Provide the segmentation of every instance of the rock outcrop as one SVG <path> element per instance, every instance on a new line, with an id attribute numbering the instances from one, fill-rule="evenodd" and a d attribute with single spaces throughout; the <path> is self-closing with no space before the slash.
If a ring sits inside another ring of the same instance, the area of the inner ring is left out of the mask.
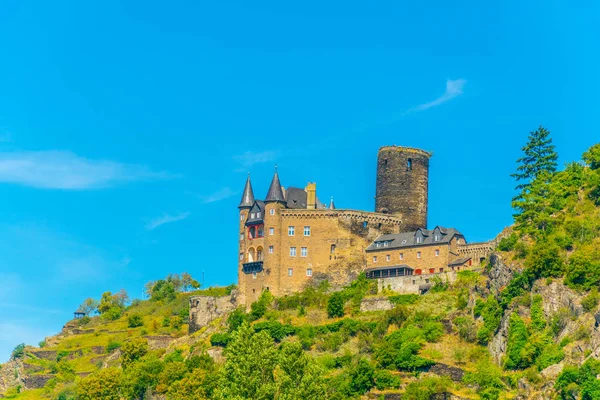
<path id="1" fill-rule="evenodd" d="M 391 302 L 387 297 L 374 297 L 372 298 L 366 298 L 361 301 L 360 308 L 360 312 L 375 311 L 386 311 L 391 309 L 395 306 Z"/>
<path id="2" fill-rule="evenodd" d="M 214 320 L 232 311 L 238 306 L 237 298 L 238 294 L 237 290 L 233 290 L 231 295 L 218 297 L 214 296 L 194 296 L 189 299 L 190 308 L 189 321 L 189 333 L 191 334 L 197 331 L 201 328 L 207 325 Z"/>

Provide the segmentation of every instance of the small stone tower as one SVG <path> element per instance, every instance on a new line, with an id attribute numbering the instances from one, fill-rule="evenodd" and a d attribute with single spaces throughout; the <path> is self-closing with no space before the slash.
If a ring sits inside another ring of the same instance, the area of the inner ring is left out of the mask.
<path id="1" fill-rule="evenodd" d="M 376 198 L 375 211 L 380 213 L 397 214 L 403 219 L 403 231 L 414 230 L 421 228 L 427 228 L 428 193 L 428 182 L 429 160 L 431 153 L 415 148 L 392 146 L 383 146 L 378 153 L 376 187 Z"/>

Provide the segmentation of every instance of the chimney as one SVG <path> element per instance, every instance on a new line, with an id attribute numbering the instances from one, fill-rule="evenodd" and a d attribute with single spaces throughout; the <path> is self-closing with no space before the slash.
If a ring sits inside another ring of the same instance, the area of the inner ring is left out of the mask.
<path id="1" fill-rule="evenodd" d="M 307 193 L 307 209 L 316 209 L 316 183 L 313 183 L 309 182 L 306 187 L 305 190 Z"/>

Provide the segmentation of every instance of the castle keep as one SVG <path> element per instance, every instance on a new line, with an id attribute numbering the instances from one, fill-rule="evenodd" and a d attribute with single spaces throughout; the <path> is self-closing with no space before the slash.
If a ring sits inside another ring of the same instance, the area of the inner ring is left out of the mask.
<path id="1" fill-rule="evenodd" d="M 309 283 L 327 279 L 335 286 L 347 285 L 361 272 L 366 272 L 368 278 L 382 279 L 431 274 L 467 267 L 478 263 L 487 253 L 487 246 L 469 247 L 463 235 L 456 230 L 437 227 L 431 231 L 427 230 L 428 173 L 430 153 L 417 149 L 387 145 L 379 150 L 377 162 L 376 196 L 375 212 L 335 208 L 333 198 L 328 206 L 319 200 L 315 183 L 309 183 L 303 188 L 293 187 L 283 188 L 276 170 L 264 200 L 255 199 L 251 182 L 248 176 L 239 206 L 239 258 L 238 263 L 239 303 L 247 305 L 257 300 L 263 290 L 269 290 L 276 296 L 287 295 L 301 290 Z"/>

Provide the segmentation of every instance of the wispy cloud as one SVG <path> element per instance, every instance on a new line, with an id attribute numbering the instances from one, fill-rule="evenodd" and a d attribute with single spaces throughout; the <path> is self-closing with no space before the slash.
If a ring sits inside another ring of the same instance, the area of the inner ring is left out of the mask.
<path id="1" fill-rule="evenodd" d="M 213 193 L 208 195 L 200 195 L 198 196 L 204 204 L 216 202 L 230 197 L 234 196 L 237 192 L 228 187 L 225 187 Z"/>
<path id="2" fill-rule="evenodd" d="M 254 165 L 260 163 L 271 162 L 275 160 L 277 156 L 277 152 L 273 151 L 253 152 L 248 151 L 242 154 L 236 155 L 232 158 L 239 164 L 239 168 L 235 171 L 243 171 L 248 169 Z"/>
<path id="3" fill-rule="evenodd" d="M 71 152 L 65 151 L 39 151 L 35 152 L 8 152 L 0 153 L 0 182 L 18 184 L 37 188 L 50 189 L 79 190 L 103 188 L 131 181 L 165 179 L 175 177 L 165 172 L 156 172 L 145 166 L 133 164 L 126 164 L 108 160 L 94 160 L 79 156 Z"/>
<path id="4" fill-rule="evenodd" d="M 149 221 L 146 225 L 146 230 L 153 230 L 165 224 L 166 224 L 183 220 L 187 218 L 191 215 L 190 212 L 186 212 L 175 215 L 164 214 L 164 215 L 153 219 Z"/>
<path id="5" fill-rule="evenodd" d="M 467 82 L 465 79 L 459 79 L 455 80 L 446 80 L 446 89 L 444 93 L 439 97 L 434 100 L 417 106 L 406 111 L 403 115 L 426 110 L 430 108 L 438 106 L 463 94 L 464 88 Z"/>

